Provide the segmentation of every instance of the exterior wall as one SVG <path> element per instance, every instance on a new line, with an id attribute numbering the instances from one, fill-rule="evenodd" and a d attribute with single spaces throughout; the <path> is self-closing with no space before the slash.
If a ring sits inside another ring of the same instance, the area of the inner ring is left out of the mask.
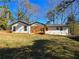
<path id="1" fill-rule="evenodd" d="M 49 34 L 56 35 L 68 35 L 69 33 L 68 32 L 68 28 L 64 27 L 63 26 L 63 30 L 56 30 L 56 27 L 51 27 L 50 29 L 50 26 L 46 32 L 45 30 L 45 34 Z"/>
<path id="2" fill-rule="evenodd" d="M 17 23 L 13 25 L 12 24 L 12 29 L 13 33 L 30 33 L 30 26 L 27 25 L 22 23 Z M 24 26 L 27 26 L 27 30 L 25 32 L 24 30 Z M 13 27 L 15 26 L 16 27 L 16 31 L 13 31 Z"/>
<path id="3" fill-rule="evenodd" d="M 44 25 L 36 23 L 35 23 L 31 25 L 31 33 L 36 34 L 46 33 L 43 31 L 40 30 L 44 28 Z"/>
<path id="4" fill-rule="evenodd" d="M 44 31 L 46 31 L 44 30 L 44 26 L 33 26 L 31 27 L 31 33 L 35 33 L 35 34 L 37 33 L 38 34 L 38 33 L 45 33 Z M 43 29 L 43 30 L 42 29 Z M 44 30 L 44 31 L 43 31 Z"/>

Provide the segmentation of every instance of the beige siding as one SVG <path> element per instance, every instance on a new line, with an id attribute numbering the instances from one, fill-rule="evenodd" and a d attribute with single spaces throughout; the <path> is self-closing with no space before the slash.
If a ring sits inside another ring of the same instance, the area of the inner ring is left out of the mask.
<path id="1" fill-rule="evenodd" d="M 55 27 L 50 26 L 49 28 L 48 26 L 48 31 L 45 31 L 45 34 L 49 34 L 58 35 L 68 35 L 69 33 L 68 32 L 68 28 L 67 27 L 63 27 L 62 26 L 63 30 L 59 30 L 55 29 L 58 27 L 53 26 Z"/>
<path id="2" fill-rule="evenodd" d="M 30 26 L 27 25 L 22 23 L 17 23 L 12 26 L 12 31 L 15 33 L 30 33 Z M 24 30 L 24 26 L 27 26 L 27 30 L 25 32 Z M 16 31 L 13 31 L 13 27 L 15 26 L 16 27 Z"/>

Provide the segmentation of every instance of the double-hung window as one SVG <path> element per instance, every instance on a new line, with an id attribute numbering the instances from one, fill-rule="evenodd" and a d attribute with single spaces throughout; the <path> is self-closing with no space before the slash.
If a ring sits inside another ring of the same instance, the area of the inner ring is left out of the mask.
<path id="1" fill-rule="evenodd" d="M 24 26 L 24 31 L 27 31 L 27 26 Z"/>

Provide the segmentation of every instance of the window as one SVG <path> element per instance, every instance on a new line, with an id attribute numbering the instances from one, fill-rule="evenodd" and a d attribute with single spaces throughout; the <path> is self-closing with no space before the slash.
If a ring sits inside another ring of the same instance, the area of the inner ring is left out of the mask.
<path id="1" fill-rule="evenodd" d="M 14 31 L 16 31 L 16 27 L 14 25 L 13 30 Z"/>
<path id="2" fill-rule="evenodd" d="M 48 27 L 46 27 L 46 31 L 48 31 Z"/>
<path id="3" fill-rule="evenodd" d="M 61 32 L 63 29 L 63 27 L 60 27 Z"/>
<path id="4" fill-rule="evenodd" d="M 61 30 L 62 32 L 63 28 L 64 27 L 56 27 L 56 30 Z"/>
<path id="5" fill-rule="evenodd" d="M 59 30 L 59 27 L 56 27 L 56 30 Z"/>
<path id="6" fill-rule="evenodd" d="M 27 31 L 27 26 L 24 26 L 24 31 Z"/>

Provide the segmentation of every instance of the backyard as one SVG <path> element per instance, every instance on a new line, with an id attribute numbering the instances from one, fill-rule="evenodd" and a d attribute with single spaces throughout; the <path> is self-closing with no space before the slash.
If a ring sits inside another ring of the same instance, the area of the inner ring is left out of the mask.
<path id="1" fill-rule="evenodd" d="M 0 0 L 0 59 L 79 59 L 79 0 Z"/>
<path id="2" fill-rule="evenodd" d="M 44 57 L 46 57 L 46 58 L 50 58 L 50 59 L 56 58 L 59 59 L 60 58 L 60 59 L 78 59 L 79 57 L 78 56 L 79 56 L 79 42 L 76 41 L 68 38 L 64 36 L 58 36 L 56 35 L 56 36 L 55 35 L 39 35 L 39 34 L 19 34 L 17 33 L 16 35 L 15 33 L 0 32 L 0 56 L 1 56 L 1 59 L 4 59 L 5 56 L 6 56 L 6 59 L 9 59 L 9 58 L 11 59 L 14 57 L 18 56 L 19 59 L 24 59 L 25 57 L 22 57 L 25 56 L 24 54 L 25 54 L 25 52 L 27 52 L 28 51 L 28 53 L 30 54 L 31 58 L 35 59 L 36 58 L 36 59 L 39 58 L 39 59 L 42 59 L 43 58 L 45 59 Z M 22 55 L 20 56 L 20 54 L 17 53 L 21 52 Z M 10 56 L 11 54 L 13 54 L 13 57 Z M 9 54 L 6 56 L 6 54 Z M 31 51 L 32 53 L 29 52 Z M 41 55 L 41 53 L 43 54 Z M 28 54 L 26 54 L 27 56 Z M 16 59 L 16 58 L 13 58 Z M 4 56 L 2 57 L 2 56 Z M 8 58 L 7 57 L 8 56 Z M 29 59 L 29 57 L 28 58 Z M 41 55 L 41 56 L 40 56 Z"/>

